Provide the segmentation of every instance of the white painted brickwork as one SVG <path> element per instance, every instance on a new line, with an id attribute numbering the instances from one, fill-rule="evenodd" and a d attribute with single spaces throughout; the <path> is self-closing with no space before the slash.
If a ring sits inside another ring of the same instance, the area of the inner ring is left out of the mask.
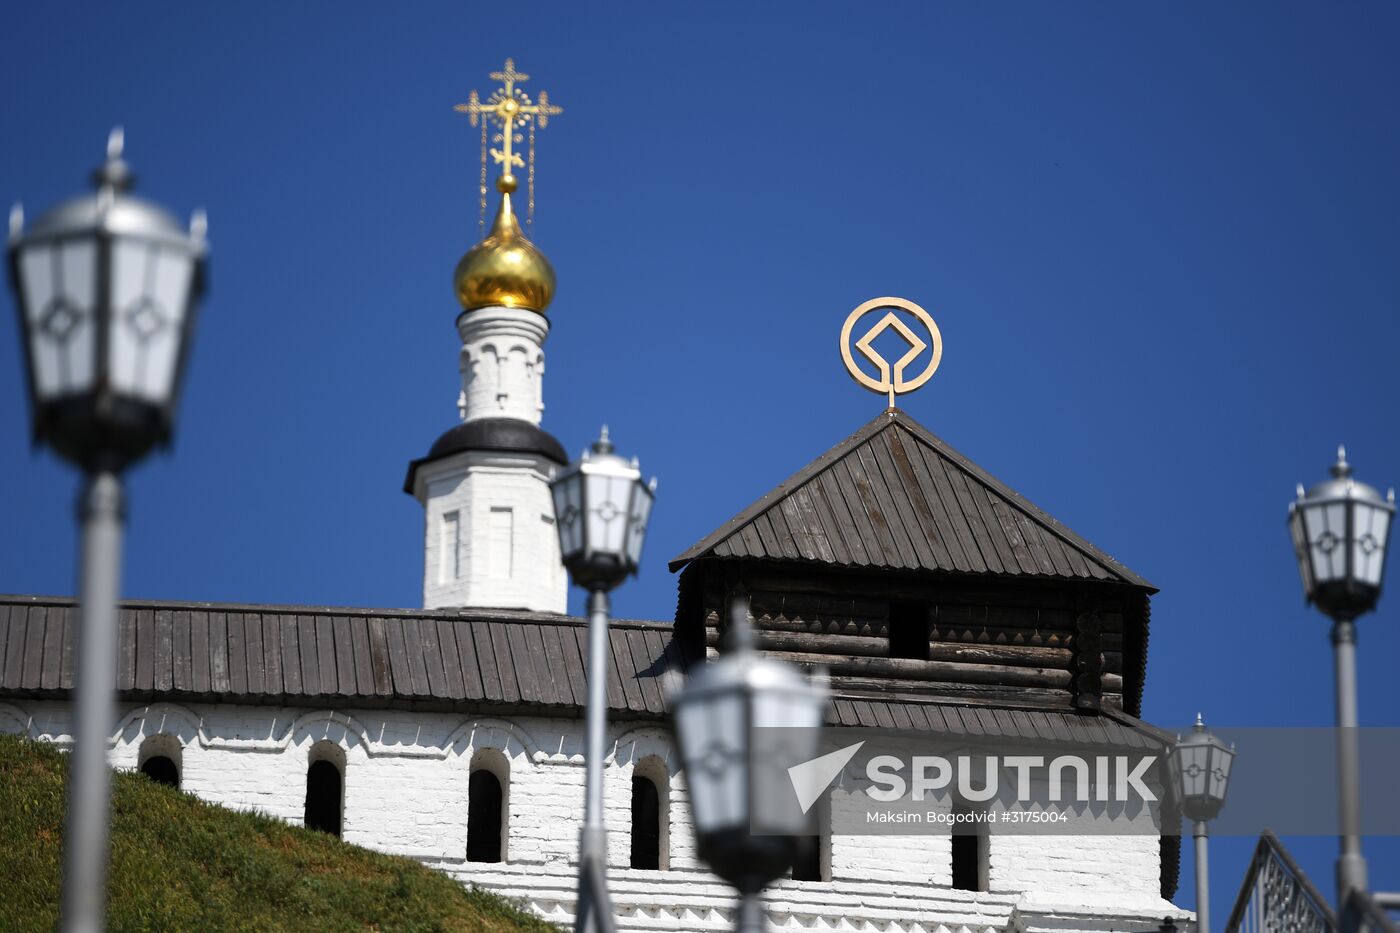
<path id="1" fill-rule="evenodd" d="M 350 842 L 420 860 L 463 881 L 503 893 L 567 928 L 576 895 L 574 869 L 583 798 L 582 721 L 399 711 L 290 709 L 252 706 L 154 704 L 123 709 L 110 757 L 116 767 L 136 768 L 148 738 L 167 754 L 178 742 L 183 789 L 235 809 L 256 809 L 296 823 L 302 821 L 306 767 L 331 744 L 345 757 L 344 838 Z M 774 930 L 812 929 L 895 933 L 1155 931 L 1163 917 L 1191 918 L 1158 896 L 1159 863 L 1156 837 L 997 837 L 990 839 L 990 894 L 951 890 L 947 837 L 847 836 L 831 840 L 831 882 L 778 882 L 767 900 Z M 614 724 L 605 790 L 612 891 L 621 929 L 640 931 L 718 931 L 732 928 L 734 903 L 730 890 L 697 864 L 684 786 L 669 739 L 659 725 Z M 508 768 L 506 862 L 497 865 L 465 862 L 467 787 L 472 763 L 502 759 Z M 633 871 L 628 866 L 631 777 L 636 766 L 651 775 L 668 773 L 669 871 Z M 69 746 L 68 705 L 54 701 L 0 703 L 0 730 Z"/>
<path id="2" fill-rule="evenodd" d="M 548 485 L 558 466 L 543 456 L 522 453 L 467 451 L 421 466 L 417 472 L 415 493 L 424 506 L 424 608 L 503 608 L 562 613 L 566 611 L 568 579 L 561 562 L 552 501 Z"/>
<path id="3" fill-rule="evenodd" d="M 463 421 L 492 417 L 520 419 L 539 426 L 544 408 L 542 389 L 544 366 L 543 344 L 549 331 L 549 323 L 544 315 L 533 311 L 500 307 L 489 307 L 461 313 L 457 322 L 462 344 L 460 359 L 462 389 L 459 399 L 459 411 Z"/>
<path id="4" fill-rule="evenodd" d="M 425 510 L 423 608 L 509 608 L 564 613 L 567 605 L 567 579 L 560 562 L 553 505 L 548 486 L 559 466 L 541 455 L 468 450 L 418 468 L 413 492 Z M 493 306 L 460 314 L 457 323 L 462 342 L 460 360 L 462 387 L 458 402 L 460 419 L 511 418 L 539 426 L 543 410 L 543 344 L 550 327 L 542 313 Z"/>

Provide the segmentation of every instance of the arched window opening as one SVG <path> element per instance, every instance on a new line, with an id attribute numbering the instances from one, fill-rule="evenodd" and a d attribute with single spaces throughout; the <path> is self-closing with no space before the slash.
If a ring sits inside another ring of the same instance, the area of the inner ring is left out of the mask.
<path id="1" fill-rule="evenodd" d="M 163 755 L 156 755 L 149 758 L 141 765 L 140 770 L 145 775 L 158 783 L 178 789 L 179 785 L 179 774 L 175 763 L 169 758 Z"/>
<path id="2" fill-rule="evenodd" d="M 329 743 L 318 743 L 311 751 L 307 773 L 304 812 L 304 824 L 307 828 L 325 832 L 337 837 L 342 836 L 344 804 L 344 753 L 340 748 Z"/>
<path id="3" fill-rule="evenodd" d="M 469 802 L 467 836 L 467 861 L 493 863 L 502 861 L 503 811 L 503 791 L 500 779 L 491 770 L 482 768 L 472 771 L 469 780 Z"/>
<path id="4" fill-rule="evenodd" d="M 648 777 L 633 775 L 632 782 L 631 816 L 632 820 L 630 868 L 644 870 L 658 870 L 660 866 L 660 796 L 656 785 Z"/>
<path id="5" fill-rule="evenodd" d="M 974 818 L 983 811 L 963 802 L 954 803 L 954 815 L 964 817 L 953 822 L 951 841 L 952 871 L 952 888 L 978 892 L 988 891 L 989 841 L 985 823 Z"/>
<path id="6" fill-rule="evenodd" d="M 140 772 L 155 781 L 176 789 L 180 788 L 181 778 L 182 748 L 178 740 L 173 736 L 164 733 L 146 738 L 141 745 L 138 757 L 138 768 Z"/>
<path id="7" fill-rule="evenodd" d="M 796 851 L 790 877 L 798 881 L 818 882 L 830 880 L 830 804 L 829 797 L 823 795 L 815 808 L 814 819 L 817 830 L 815 835 L 800 836 L 796 838 Z"/>
<path id="8" fill-rule="evenodd" d="M 630 868 L 643 870 L 666 870 L 669 866 L 669 790 L 670 772 L 664 760 L 656 755 L 648 755 L 636 763 L 632 770 L 631 821 L 631 849 Z"/>

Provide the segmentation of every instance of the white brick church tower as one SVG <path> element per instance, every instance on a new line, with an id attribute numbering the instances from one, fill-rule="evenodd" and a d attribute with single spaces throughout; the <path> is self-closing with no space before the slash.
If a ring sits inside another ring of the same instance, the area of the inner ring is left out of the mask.
<path id="1" fill-rule="evenodd" d="M 567 458 L 559 442 L 540 428 L 543 406 L 544 343 L 550 328 L 544 312 L 553 296 L 555 281 L 548 259 L 524 236 L 511 204 L 516 178 L 508 172 L 497 180 L 502 202 L 489 234 L 463 256 L 455 272 L 455 288 L 463 310 L 457 319 L 462 387 L 458 402 L 460 423 L 439 437 L 426 456 L 411 462 L 404 488 L 422 503 L 425 514 L 423 608 L 505 608 L 564 613 L 568 582 L 560 560 L 549 481 Z"/>

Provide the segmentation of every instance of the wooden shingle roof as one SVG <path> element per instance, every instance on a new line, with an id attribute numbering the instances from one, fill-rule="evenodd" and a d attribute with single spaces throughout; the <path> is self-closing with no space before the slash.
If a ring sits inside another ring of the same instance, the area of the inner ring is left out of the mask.
<path id="1" fill-rule="evenodd" d="M 446 711 L 479 707 L 549 716 L 581 717 L 586 701 L 586 619 L 544 613 L 468 610 L 394 610 L 130 600 L 119 612 L 117 679 L 122 699 L 356 708 L 395 707 Z M 827 711 L 828 724 L 904 729 L 934 734 L 1110 743 L 1144 748 L 1171 738 L 1135 718 L 1111 709 L 1095 714 L 974 701 L 932 702 L 838 693 Z M 69 697 L 77 662 L 73 651 L 78 609 L 72 598 L 0 594 L 0 699 Z M 667 714 L 667 698 L 704 654 L 674 637 L 669 623 L 617 620 L 610 625 L 609 716 L 614 719 L 660 719 Z"/>
<path id="2" fill-rule="evenodd" d="M 554 614 L 501 610 L 389 610 L 187 602 L 124 602 L 119 615 L 117 674 L 119 692 L 127 699 L 155 698 L 300 705 L 389 706 L 448 709 L 465 704 L 488 705 L 553 715 L 579 716 L 586 700 L 587 620 Z M 0 595 L 0 695 L 63 696 L 72 688 L 76 660 L 72 648 L 78 608 L 70 598 Z M 690 660 L 669 623 L 615 620 L 610 627 L 611 648 L 607 694 L 612 716 L 659 717 L 665 713 L 667 692 L 678 685 Z"/>
<path id="3" fill-rule="evenodd" d="M 985 741 L 997 739 L 1068 742 L 1092 745 L 1111 745 L 1123 748 L 1159 749 L 1174 744 L 1174 735 L 1120 711 L 1107 708 L 1094 715 L 1078 711 L 1012 707 L 1004 704 L 929 702 L 866 696 L 839 695 L 834 697 L 826 719 L 831 725 L 907 730 L 926 734 L 974 738 Z"/>
<path id="4" fill-rule="evenodd" d="M 786 560 L 850 567 L 1114 581 L 1156 592 L 1152 584 L 1063 525 L 991 475 L 900 410 L 884 412 L 669 563 L 673 572 L 702 557 Z"/>

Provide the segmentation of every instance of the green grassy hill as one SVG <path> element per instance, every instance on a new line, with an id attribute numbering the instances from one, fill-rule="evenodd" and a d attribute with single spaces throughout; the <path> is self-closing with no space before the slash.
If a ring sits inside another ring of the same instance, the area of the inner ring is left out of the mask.
<path id="1" fill-rule="evenodd" d="M 518 910 L 491 894 L 467 889 L 411 860 L 383 855 L 264 816 L 229 811 L 158 784 L 136 773 L 117 773 L 114 784 L 112 860 L 108 922 L 110 930 L 247 931 L 393 930 L 398 931 L 554 931 L 558 929 Z M 67 756 L 43 744 L 0 735 L 0 930 L 54 930 L 57 919 Z"/>

